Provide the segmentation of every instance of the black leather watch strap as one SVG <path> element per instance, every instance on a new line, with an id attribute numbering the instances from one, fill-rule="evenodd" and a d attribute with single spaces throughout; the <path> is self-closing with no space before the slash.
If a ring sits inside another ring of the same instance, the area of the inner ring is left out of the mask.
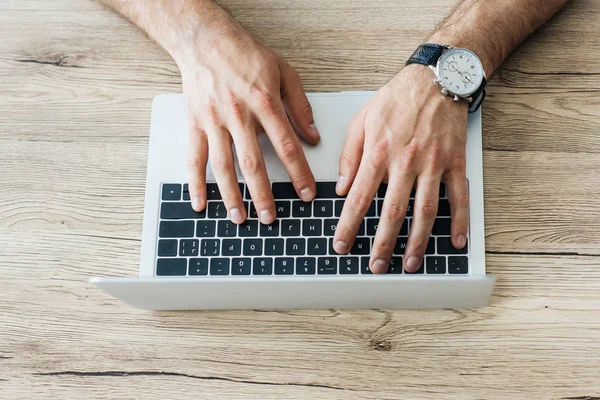
<path id="1" fill-rule="evenodd" d="M 418 63 L 417 64 L 429 65 L 433 66 L 436 65 L 437 61 L 444 51 L 446 47 L 442 45 L 429 43 L 424 43 L 418 47 L 407 61 L 406 65 Z"/>
<path id="2" fill-rule="evenodd" d="M 476 92 L 471 95 L 471 101 L 469 104 L 468 112 L 471 113 L 477 111 L 483 102 L 486 96 L 486 91 L 485 89 L 487 82 L 485 78 L 484 77 L 481 84 L 479 87 Z"/>

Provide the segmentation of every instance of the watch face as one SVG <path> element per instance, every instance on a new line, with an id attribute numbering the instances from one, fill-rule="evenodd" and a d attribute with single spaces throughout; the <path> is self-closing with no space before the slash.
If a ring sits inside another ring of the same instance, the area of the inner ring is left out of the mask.
<path id="1" fill-rule="evenodd" d="M 468 96 L 475 92 L 482 82 L 483 78 L 483 68 L 481 63 L 477 56 L 472 52 L 466 49 L 458 48 L 447 50 L 438 61 L 437 67 L 440 82 L 452 93 L 461 96 Z"/>

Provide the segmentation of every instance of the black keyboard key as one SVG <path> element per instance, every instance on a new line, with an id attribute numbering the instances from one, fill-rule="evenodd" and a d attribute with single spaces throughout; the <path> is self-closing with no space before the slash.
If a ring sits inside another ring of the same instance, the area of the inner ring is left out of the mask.
<path id="1" fill-rule="evenodd" d="M 210 275 L 229 275 L 229 268 L 230 260 L 227 258 L 212 258 L 210 261 Z"/>
<path id="2" fill-rule="evenodd" d="M 376 202 L 374 201 L 372 201 L 367 211 L 366 216 L 376 216 Z"/>
<path id="3" fill-rule="evenodd" d="M 181 198 L 181 191 L 182 189 L 181 184 L 163 184 L 162 191 L 162 200 L 168 200 L 166 201 L 173 200 L 180 200 Z"/>
<path id="4" fill-rule="evenodd" d="M 253 275 L 272 275 L 273 271 L 273 259 L 269 258 L 258 257 L 253 259 Z"/>
<path id="5" fill-rule="evenodd" d="M 350 251 L 350 254 L 355 255 L 366 255 L 370 254 L 370 238 L 366 237 L 357 237 Z"/>
<path id="6" fill-rule="evenodd" d="M 450 237 L 438 237 L 437 240 L 438 251 L 436 252 L 439 254 L 467 254 L 468 245 L 467 243 L 463 249 L 457 249 L 452 245 Z"/>
<path id="7" fill-rule="evenodd" d="M 316 270 L 316 257 L 297 257 L 296 260 L 296 275 L 314 275 Z"/>
<path id="8" fill-rule="evenodd" d="M 340 274 L 359 274 L 359 257 L 340 257 L 339 262 L 339 270 Z"/>
<path id="9" fill-rule="evenodd" d="M 283 255 L 284 253 L 284 239 L 275 238 L 277 239 L 272 238 L 274 239 L 266 239 L 264 245 L 264 254 L 267 255 L 272 256 Z"/>
<path id="10" fill-rule="evenodd" d="M 337 274 L 337 258 L 335 257 L 322 257 L 318 258 L 318 274 Z"/>
<path id="11" fill-rule="evenodd" d="M 287 238 L 286 241 L 286 255 L 306 255 L 306 250 L 305 248 L 306 244 L 306 240 L 303 238 Z"/>
<path id="12" fill-rule="evenodd" d="M 448 272 L 451 274 L 468 274 L 468 258 L 465 256 L 448 256 Z"/>
<path id="13" fill-rule="evenodd" d="M 272 184 L 272 190 L 274 199 L 297 199 L 299 198 L 293 185 L 291 182 L 276 182 Z"/>
<path id="14" fill-rule="evenodd" d="M 393 253 L 396 255 L 400 255 L 404 254 L 406 248 L 407 242 L 407 238 L 401 238 L 399 237 L 396 242 Z"/>
<path id="15" fill-rule="evenodd" d="M 247 200 L 251 200 L 251 197 L 249 189 L 247 185 L 246 184 L 245 189 L 244 198 Z"/>
<path id="16" fill-rule="evenodd" d="M 314 202 L 314 209 L 313 216 L 316 217 L 329 217 L 333 216 L 333 201 L 331 200 L 317 200 L 315 201 Z"/>
<path id="17" fill-rule="evenodd" d="M 231 269 L 232 275 L 250 275 L 251 271 L 251 258 L 233 258 L 231 262 Z"/>
<path id="18" fill-rule="evenodd" d="M 296 219 L 292 220 L 293 219 L 283 219 L 285 220 L 281 220 L 281 236 L 300 236 L 301 228 L 301 221 Z"/>
<path id="19" fill-rule="evenodd" d="M 437 216 L 449 216 L 451 215 L 449 201 L 446 199 L 440 199 L 438 202 L 438 209 Z"/>
<path id="20" fill-rule="evenodd" d="M 237 256 L 241 255 L 241 251 L 242 243 L 241 239 L 224 239 L 222 242 L 222 255 L 225 256 Z"/>
<path id="21" fill-rule="evenodd" d="M 381 183 L 379 187 L 377 192 L 377 196 L 381 199 L 383 199 L 385 196 L 387 189 L 387 183 Z"/>
<path id="22" fill-rule="evenodd" d="M 182 199 L 185 201 L 190 201 L 190 197 L 189 188 L 188 184 L 184 184 L 183 186 Z"/>
<path id="23" fill-rule="evenodd" d="M 294 258 L 288 257 L 277 257 L 274 261 L 274 267 L 275 275 L 293 275 L 294 271 Z"/>
<path id="24" fill-rule="evenodd" d="M 392 257 L 388 266 L 387 274 L 402 274 L 403 268 L 402 264 L 403 260 L 402 257 Z"/>
<path id="25" fill-rule="evenodd" d="M 257 219 L 258 217 L 257 211 L 253 202 L 252 203 L 251 201 L 248 215 L 248 219 L 249 218 Z"/>
<path id="26" fill-rule="evenodd" d="M 254 237 L 258 236 L 258 221 L 256 220 L 246 220 L 243 224 L 239 225 L 239 236 L 242 237 Z"/>
<path id="27" fill-rule="evenodd" d="M 338 254 L 335 250 L 333 246 L 334 240 L 333 238 L 329 238 L 329 244 L 328 249 L 329 247 L 328 254 L 331 255 L 338 255 Z"/>
<path id="28" fill-rule="evenodd" d="M 222 200 L 221 195 L 217 184 L 215 183 L 207 183 L 206 186 L 207 200 Z"/>
<path id="29" fill-rule="evenodd" d="M 201 255 L 205 257 L 218 256 L 220 255 L 220 240 L 218 239 L 202 239 L 201 242 Z"/>
<path id="30" fill-rule="evenodd" d="M 442 256 L 429 256 L 425 258 L 425 262 L 426 270 L 427 274 L 446 274 L 446 257 Z"/>
<path id="31" fill-rule="evenodd" d="M 292 216 L 295 217 L 310 217 L 311 215 L 312 204 L 311 203 L 307 203 L 300 201 L 293 201 L 292 204 Z"/>
<path id="32" fill-rule="evenodd" d="M 406 219 L 404 220 L 400 230 L 399 235 L 403 236 L 407 236 L 408 235 L 409 219 L 404 218 Z"/>
<path id="33" fill-rule="evenodd" d="M 265 225 L 261 223 L 259 228 L 260 234 L 260 236 L 271 237 L 275 236 L 279 236 L 279 220 L 275 220 L 274 222 L 269 225 Z"/>
<path id="34" fill-rule="evenodd" d="M 262 251 L 263 239 L 244 239 L 243 244 L 243 255 L 246 256 L 251 256 L 262 255 Z"/>
<path id="35" fill-rule="evenodd" d="M 375 236 L 378 227 L 379 219 L 380 218 L 368 218 L 370 219 L 366 219 L 367 223 L 366 225 L 367 229 L 367 235 L 370 236 Z"/>
<path id="36" fill-rule="evenodd" d="M 435 254 L 435 239 L 432 237 L 430 237 L 428 241 L 428 244 L 425 251 L 425 254 Z"/>
<path id="37" fill-rule="evenodd" d="M 361 223 L 357 232 L 357 236 L 360 236 L 365 235 L 365 231 L 366 225 L 364 218 L 361 222 Z"/>
<path id="38" fill-rule="evenodd" d="M 343 209 L 344 204 L 344 200 L 336 200 L 334 209 L 335 207 L 334 213 L 335 217 L 340 217 Z"/>
<path id="39" fill-rule="evenodd" d="M 205 218 L 205 210 L 198 212 L 194 211 L 191 206 L 190 202 L 164 202 L 161 204 L 160 219 L 198 219 Z"/>
<path id="40" fill-rule="evenodd" d="M 159 228 L 159 237 L 164 238 L 185 238 L 194 236 L 194 221 L 161 221 Z"/>
<path id="41" fill-rule="evenodd" d="M 217 232 L 217 236 L 220 237 L 232 237 L 236 236 L 237 232 L 237 225 L 231 221 L 229 220 L 220 220 L 222 221 L 218 221 Z"/>
<path id="42" fill-rule="evenodd" d="M 191 275 L 207 275 L 208 273 L 208 259 L 206 258 L 191 258 L 189 261 L 188 270 L 188 274 Z"/>
<path id="43" fill-rule="evenodd" d="M 439 197 L 441 198 L 446 197 L 446 187 L 444 183 L 441 183 L 440 186 L 439 193 Z"/>
<path id="44" fill-rule="evenodd" d="M 307 255 L 327 255 L 327 238 L 309 238 L 307 245 Z"/>
<path id="45" fill-rule="evenodd" d="M 196 232 L 196 236 L 199 237 L 214 237 L 216 232 L 216 222 L 211 220 L 207 220 L 203 221 L 198 221 L 197 223 Z"/>
<path id="46" fill-rule="evenodd" d="M 373 274 L 369 267 L 369 263 L 370 259 L 369 257 L 361 257 L 361 274 Z"/>
<path id="47" fill-rule="evenodd" d="M 157 261 L 156 276 L 185 276 L 187 271 L 187 259 L 183 258 L 159 258 Z"/>
<path id="48" fill-rule="evenodd" d="M 339 221 L 338 219 L 325 219 L 323 222 L 323 234 L 324 236 L 333 237 Z"/>
<path id="49" fill-rule="evenodd" d="M 413 214 L 414 200 L 409 200 L 407 207 L 405 216 L 408 217 L 413 216 Z M 378 203 L 377 210 L 377 215 L 380 216 L 382 215 L 383 200 L 378 200 L 377 205 Z"/>
<path id="50" fill-rule="evenodd" d="M 275 202 L 276 210 L 276 214 L 278 218 L 285 218 L 290 217 L 291 213 L 291 205 L 290 201 L 284 201 L 280 200 Z"/>
<path id="51" fill-rule="evenodd" d="M 213 201 L 208 203 L 208 213 L 207 211 L 208 218 L 219 219 L 228 217 L 227 216 L 227 211 L 223 202 Z"/>
<path id="52" fill-rule="evenodd" d="M 321 236 L 322 234 L 322 222 L 321 220 L 313 219 L 306 219 L 302 221 L 302 235 L 305 236 Z"/>
<path id="53" fill-rule="evenodd" d="M 181 239 L 179 246 L 179 255 L 183 257 L 194 257 L 198 255 L 199 247 L 199 239 Z"/>
<path id="54" fill-rule="evenodd" d="M 451 232 L 451 222 L 450 218 L 443 218 L 437 217 L 439 218 L 436 218 L 433 226 L 432 233 L 434 235 L 444 235 L 449 236 Z"/>
<path id="55" fill-rule="evenodd" d="M 177 254 L 177 240 L 175 239 L 171 239 L 167 240 L 159 240 L 158 245 L 158 256 L 162 257 L 169 256 L 176 256 Z"/>
<path id="56" fill-rule="evenodd" d="M 316 198 L 341 198 L 337 194 L 335 190 L 336 184 L 336 182 L 316 182 L 316 188 L 317 192 L 316 194 Z"/>
<path id="57" fill-rule="evenodd" d="M 377 204 L 376 211 L 377 216 L 381 216 L 383 211 L 383 200 L 377 200 Z"/>

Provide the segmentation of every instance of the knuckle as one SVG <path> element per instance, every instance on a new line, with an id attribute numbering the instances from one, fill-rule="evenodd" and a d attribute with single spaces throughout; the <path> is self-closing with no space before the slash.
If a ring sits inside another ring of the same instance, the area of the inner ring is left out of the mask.
<path id="1" fill-rule="evenodd" d="M 210 160 L 212 169 L 218 171 L 223 171 L 228 169 L 233 166 L 232 165 L 229 159 L 221 155 L 213 155 Z"/>
<path id="2" fill-rule="evenodd" d="M 252 201 L 257 205 L 261 206 L 261 208 L 267 207 L 271 207 L 271 206 L 273 202 L 272 196 L 268 193 L 266 192 L 260 191 L 250 196 L 252 197 Z"/>
<path id="3" fill-rule="evenodd" d="M 343 151 L 340 156 L 339 163 L 340 161 L 340 166 L 344 168 L 349 168 L 354 165 L 354 159 L 352 158 L 350 154 L 345 151 Z"/>
<path id="4" fill-rule="evenodd" d="M 370 201 L 367 197 L 360 193 L 353 193 L 348 196 L 346 203 L 350 206 L 350 210 L 356 213 L 365 213 L 369 205 Z"/>
<path id="5" fill-rule="evenodd" d="M 416 145 L 417 144 L 411 143 L 405 147 L 401 157 L 403 166 L 407 169 L 410 169 L 417 162 L 418 158 L 418 149 Z"/>
<path id="6" fill-rule="evenodd" d="M 274 97 L 269 93 L 263 90 L 258 89 L 254 91 L 253 100 L 257 106 L 260 111 L 266 114 L 274 114 L 276 109 L 276 101 Z"/>
<path id="7" fill-rule="evenodd" d="M 213 123 L 217 121 L 218 121 L 219 117 L 218 109 L 217 109 L 216 105 L 212 102 L 208 102 L 202 106 L 202 113 L 204 118 L 209 122 Z"/>
<path id="8" fill-rule="evenodd" d="M 437 206 L 438 208 L 437 202 L 430 200 L 425 200 L 420 203 L 418 210 L 421 216 L 426 219 L 432 219 L 436 217 L 437 211 Z"/>
<path id="9" fill-rule="evenodd" d="M 400 203 L 392 203 L 386 204 L 384 199 L 383 210 L 383 215 L 385 215 L 387 219 L 393 222 L 399 222 L 404 219 L 406 208 L 406 206 Z"/>
<path id="10" fill-rule="evenodd" d="M 353 230 L 348 227 L 345 223 L 339 223 L 337 227 L 336 228 L 336 232 L 335 239 L 341 239 L 349 243 L 349 239 L 354 238 L 355 234 Z"/>
<path id="11" fill-rule="evenodd" d="M 395 246 L 395 240 L 391 240 L 387 238 L 386 239 L 382 239 L 378 242 L 376 244 L 376 249 L 379 253 L 383 254 L 388 255 L 392 254 L 393 251 Z"/>
<path id="12" fill-rule="evenodd" d="M 282 157 L 285 161 L 289 161 L 294 160 L 298 156 L 299 150 L 299 144 L 295 141 L 291 139 L 284 139 L 280 145 L 280 149 Z"/>
<path id="13" fill-rule="evenodd" d="M 259 161 L 257 156 L 249 153 L 246 153 L 243 157 L 240 164 L 243 170 L 249 173 L 255 173 L 259 171 L 260 169 L 261 164 Z"/>
<path id="14" fill-rule="evenodd" d="M 226 106 L 230 113 L 234 118 L 240 119 L 242 116 L 244 112 L 244 107 L 242 102 L 232 93 L 228 93 L 226 100 Z"/>
<path id="15" fill-rule="evenodd" d="M 369 161 L 372 166 L 378 168 L 384 163 L 388 156 L 389 152 L 389 145 L 387 140 L 381 140 L 375 144 L 371 151 L 371 156 L 369 157 Z"/>
<path id="16" fill-rule="evenodd" d="M 204 166 L 200 158 L 195 155 L 192 155 L 187 158 L 187 168 L 190 170 L 196 171 L 197 170 L 204 167 Z"/>

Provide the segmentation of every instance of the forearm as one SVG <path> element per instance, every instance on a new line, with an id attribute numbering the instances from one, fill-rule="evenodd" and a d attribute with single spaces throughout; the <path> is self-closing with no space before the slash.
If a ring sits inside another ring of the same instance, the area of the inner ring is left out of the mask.
<path id="1" fill-rule="evenodd" d="M 429 38 L 429 42 L 467 48 L 475 52 L 481 60 L 486 74 L 490 77 L 514 49 L 534 31 L 560 9 L 569 0 L 460 0 L 451 13 L 437 28 L 433 35 Z"/>

